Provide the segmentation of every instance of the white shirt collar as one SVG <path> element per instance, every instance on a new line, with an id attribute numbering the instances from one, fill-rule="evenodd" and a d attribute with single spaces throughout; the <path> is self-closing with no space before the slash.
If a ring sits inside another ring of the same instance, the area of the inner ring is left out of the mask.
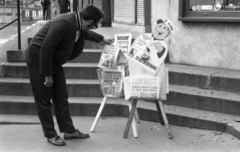
<path id="1" fill-rule="evenodd" d="M 76 18 L 78 30 L 82 30 L 82 18 L 80 14 L 79 13 L 78 11 L 76 14 Z"/>

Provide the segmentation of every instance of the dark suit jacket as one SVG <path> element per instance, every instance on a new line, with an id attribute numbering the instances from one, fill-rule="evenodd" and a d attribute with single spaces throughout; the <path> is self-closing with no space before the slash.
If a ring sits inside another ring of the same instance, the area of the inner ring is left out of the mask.
<path id="1" fill-rule="evenodd" d="M 41 2 L 40 2 L 42 6 L 46 7 L 50 5 L 51 4 L 50 0 L 41 0 Z"/>
<path id="2" fill-rule="evenodd" d="M 68 60 L 72 60 L 81 54 L 83 50 L 84 44 L 85 39 L 93 41 L 98 43 L 103 40 L 103 36 L 92 31 L 85 32 L 81 31 L 81 35 L 76 43 L 75 42 L 77 27 L 76 18 L 75 13 L 71 12 L 70 13 L 62 14 L 52 19 L 45 24 L 38 32 L 33 38 L 30 43 L 26 50 L 26 57 L 27 63 L 31 66 L 39 69 L 40 74 L 47 76 L 51 76 L 54 72 L 54 68 L 60 64 L 65 64 Z"/>

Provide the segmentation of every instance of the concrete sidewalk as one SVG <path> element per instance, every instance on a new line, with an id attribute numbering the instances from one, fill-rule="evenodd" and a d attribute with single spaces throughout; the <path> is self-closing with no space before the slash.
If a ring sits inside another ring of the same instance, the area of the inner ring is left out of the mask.
<path id="1" fill-rule="evenodd" d="M 174 138 L 173 140 L 168 139 L 166 128 L 158 123 L 143 121 L 137 126 L 139 137 L 134 139 L 132 131 L 131 129 L 127 139 L 123 138 L 123 135 L 127 121 L 127 117 L 104 117 L 100 118 L 94 132 L 89 131 L 95 117 L 73 117 L 74 125 L 81 131 L 85 133 L 90 132 L 90 138 L 81 140 L 78 139 L 66 141 L 67 145 L 62 147 L 59 147 L 49 144 L 43 136 L 42 130 L 37 115 L 0 115 L 0 151 L 3 152 L 77 152 L 81 151 L 84 152 L 194 152 L 240 152 L 240 141 L 231 135 L 220 132 L 187 128 L 183 127 L 171 126 Z M 58 133 L 62 138 L 63 134 Z"/>
<path id="2" fill-rule="evenodd" d="M 1 30 L 0 31 L 0 63 L 8 61 L 7 60 L 7 51 L 12 50 L 19 50 L 18 47 L 18 25 L 16 24 L 12 24 L 8 26 Z M 29 33 L 27 32 L 23 33 L 23 31 L 32 25 L 33 25 L 34 22 L 30 22 L 28 23 L 21 23 L 21 50 L 25 50 L 27 45 L 27 40 Z M 6 24 L 0 24 L 0 27 L 2 27 Z"/>
<path id="3" fill-rule="evenodd" d="M 0 45 L 13 36 L 18 34 L 18 28 L 17 26 L 19 25 L 13 24 L 10 25 L 1 30 L 0 31 Z M 31 23 L 26 24 L 28 23 L 23 24 L 22 22 L 21 26 L 21 31 L 25 29 L 35 23 L 29 22 Z M 1 28 L 6 25 L 4 24 L 0 24 L 0 28 Z"/>

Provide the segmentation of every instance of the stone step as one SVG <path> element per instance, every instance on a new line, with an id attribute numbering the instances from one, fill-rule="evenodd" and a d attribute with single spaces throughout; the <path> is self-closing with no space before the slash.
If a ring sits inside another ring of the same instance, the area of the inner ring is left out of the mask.
<path id="1" fill-rule="evenodd" d="M 97 73 L 97 69 L 99 69 L 98 64 L 96 63 L 68 63 L 63 66 L 64 67 L 65 75 L 67 79 L 98 79 Z"/>
<path id="2" fill-rule="evenodd" d="M 193 87 L 176 85 L 170 85 L 169 90 L 170 91 L 168 95 L 167 96 L 167 101 L 164 101 L 165 104 L 171 105 L 175 105 L 183 107 L 187 107 L 196 109 L 209 111 L 222 113 L 240 116 L 240 95 L 239 93 L 235 93 L 222 91 L 210 90 Z"/>
<path id="3" fill-rule="evenodd" d="M 222 113 L 234 115 L 240 115 L 240 104 L 239 100 L 240 94 L 228 92 L 209 90 L 192 87 L 173 85 L 169 85 L 169 93 L 167 96 L 167 101 L 164 101 L 165 104 L 172 105 L 177 105 L 177 106 L 193 108 L 203 110 Z M 101 97 L 103 96 L 100 88 L 99 81 L 91 79 L 87 80 L 81 79 L 67 79 L 67 84 L 68 92 L 70 97 Z M 0 91 L 0 95 L 26 96 L 31 96 L 32 94 L 30 83 L 28 79 L 18 78 L 0 78 L 0 85 L 2 88 Z"/>
<path id="4" fill-rule="evenodd" d="M 166 65 L 169 70 L 169 83 L 171 84 L 187 86 L 195 87 L 213 90 L 225 91 L 232 92 L 236 92 L 236 93 L 240 92 L 240 88 L 238 84 L 240 83 L 240 71 L 234 70 L 216 68 L 206 67 L 197 66 L 193 66 L 174 64 L 166 64 Z"/>
<path id="5" fill-rule="evenodd" d="M 86 63 L 98 63 L 100 59 L 101 53 L 101 49 L 87 49 L 85 48 L 80 56 L 79 56 L 75 59 L 68 62 Z M 7 53 L 7 62 L 25 62 L 26 60 L 25 55 L 25 51 L 17 50 L 8 50 Z"/>
<path id="6" fill-rule="evenodd" d="M 101 49 L 84 49 L 81 55 L 76 58 L 76 59 L 70 61 L 68 62 L 75 63 L 99 63 L 99 62 L 101 55 Z"/>
<path id="7" fill-rule="evenodd" d="M 240 71 L 223 69 L 204 67 L 194 66 L 182 65 L 167 63 L 166 66 L 169 70 L 169 84 L 188 86 L 206 89 L 213 90 L 225 91 L 230 92 L 236 92 L 236 93 L 240 92 L 240 88 L 238 84 L 240 83 Z M 97 63 L 67 63 L 64 65 L 65 69 L 66 77 L 72 79 L 97 79 L 97 75 L 96 71 L 97 67 Z M 0 65 L 0 76 L 9 77 L 17 77 L 24 78 L 28 77 L 26 65 L 25 63 L 18 62 L 14 63 L 10 62 L 9 64 L 8 62 Z"/>
<path id="8" fill-rule="evenodd" d="M 240 117 L 238 116 L 224 114 L 189 108 L 179 107 L 180 106 L 166 105 L 164 103 L 164 106 L 168 119 L 170 125 L 174 125 L 193 128 L 213 130 L 221 132 L 226 132 L 232 134 L 240 139 L 239 129 L 239 125 Z M 23 114 L 34 115 L 36 114 L 36 110 L 33 97 L 23 96 L 4 96 L 0 95 L 0 114 Z M 72 116 L 96 116 L 98 110 L 103 98 L 71 97 L 69 99 L 69 105 L 70 111 Z M 108 99 L 104 108 L 101 116 L 121 116 L 128 117 L 129 113 L 128 102 L 121 98 L 108 98 Z M 137 106 L 138 111 L 140 120 L 159 122 L 159 119 L 155 103 L 139 100 Z M 18 123 L 18 120 L 5 120 L 1 117 L 1 121 L 14 123 L 14 122 Z M 39 123 L 37 120 L 32 123 Z M 31 122 L 26 121 L 27 124 Z"/>
<path id="9" fill-rule="evenodd" d="M 96 70 L 98 69 L 97 63 L 65 63 L 67 64 L 63 65 L 65 73 L 66 78 L 69 79 L 98 79 Z M 4 77 L 15 78 L 28 78 L 29 76 L 27 68 L 26 63 L 22 62 L 8 62 L 4 64 Z"/>
<path id="10" fill-rule="evenodd" d="M 68 79 L 66 80 L 67 84 L 68 93 L 70 97 L 102 97 L 102 94 L 100 88 L 99 81 L 96 79 Z M 21 78 L 0 78 L 0 85 L 1 87 L 0 91 L 0 95 L 14 95 L 27 96 L 31 96 L 32 94 L 31 86 L 30 83 L 29 79 Z"/>

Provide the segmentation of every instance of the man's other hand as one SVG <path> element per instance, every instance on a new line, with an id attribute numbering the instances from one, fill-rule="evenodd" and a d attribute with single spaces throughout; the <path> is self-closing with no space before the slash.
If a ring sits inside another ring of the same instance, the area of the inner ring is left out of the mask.
<path id="1" fill-rule="evenodd" d="M 53 83 L 53 79 L 52 76 L 45 76 L 45 80 L 44 85 L 47 87 L 52 87 Z"/>

